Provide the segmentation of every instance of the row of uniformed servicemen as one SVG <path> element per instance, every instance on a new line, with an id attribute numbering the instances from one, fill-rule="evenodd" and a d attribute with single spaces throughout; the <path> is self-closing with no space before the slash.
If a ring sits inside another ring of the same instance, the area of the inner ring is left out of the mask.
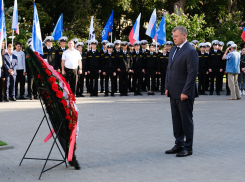
<path id="1" fill-rule="evenodd" d="M 148 95 L 154 95 L 154 91 L 159 89 L 161 84 L 161 93 L 163 96 L 165 84 L 165 75 L 168 62 L 168 56 L 173 44 L 171 41 L 167 41 L 163 47 L 161 52 L 159 52 L 160 44 L 156 43 L 149 44 L 149 51 L 147 48 L 147 40 L 137 41 L 132 45 L 128 42 L 117 40 L 112 44 L 107 41 L 102 41 L 103 50 L 98 51 L 96 47 L 99 41 L 93 40 L 85 42 L 87 49 L 83 50 L 84 44 L 77 39 L 73 39 L 76 49 L 82 54 L 82 74 L 78 76 L 77 86 L 74 92 L 77 96 L 83 96 L 84 78 L 86 78 L 86 83 L 87 91 L 92 96 L 98 96 L 98 77 L 100 76 L 101 93 L 105 90 L 105 97 L 109 94 L 108 82 L 111 78 L 111 95 L 113 96 L 118 87 L 117 79 L 119 76 L 119 91 L 121 96 L 127 95 L 128 91 L 133 91 L 135 95 L 142 95 L 141 90 L 145 91 L 148 90 Z M 190 42 L 195 48 L 199 47 L 198 53 L 199 55 L 199 69 L 198 78 L 199 82 L 198 87 L 199 94 L 203 94 L 206 95 L 205 91 L 209 89 L 211 96 L 214 91 L 214 80 L 216 77 L 216 92 L 219 96 L 222 89 L 223 77 L 225 69 L 226 61 L 222 59 L 223 55 L 222 49 L 224 45 L 224 43 L 217 40 L 212 41 L 212 44 L 208 42 L 198 44 L 198 41 L 194 40 Z M 47 60 L 56 70 L 61 71 L 61 58 L 66 46 L 67 37 L 62 37 L 59 39 L 60 49 L 55 50 L 52 46 L 53 37 L 49 36 L 44 40 L 45 45 L 43 58 Z M 228 86 L 226 87 L 228 96 L 230 93 Z M 234 42 L 231 41 L 226 44 L 229 46 Z M 113 46 L 116 49 L 113 51 Z"/>
<path id="2" fill-rule="evenodd" d="M 108 41 L 102 41 L 103 50 L 98 51 L 96 47 L 98 43 L 97 39 L 85 42 L 87 49 L 83 50 L 84 44 L 77 39 L 73 39 L 76 49 L 82 54 L 82 74 L 78 76 L 77 84 L 76 88 L 73 92 L 78 96 L 83 97 L 84 78 L 86 78 L 86 83 L 87 91 L 92 96 L 98 96 L 98 77 L 100 76 L 101 93 L 105 90 L 105 96 L 108 96 L 109 90 L 108 84 L 110 78 L 111 88 L 111 95 L 114 96 L 114 93 L 117 92 L 118 84 L 117 78 L 119 77 L 119 88 L 120 96 L 127 96 L 129 91 L 133 91 L 135 95 L 142 95 L 141 90 L 145 91 L 147 85 L 148 95 L 154 95 L 154 90 L 159 90 L 160 79 L 162 83 L 161 91 L 162 95 L 164 92 L 166 68 L 168 63 L 168 54 L 173 44 L 171 41 L 166 42 L 166 46 L 163 47 L 163 53 L 159 52 L 160 44 L 156 43 L 149 44 L 149 50 L 146 49 L 148 43 L 146 40 L 136 41 L 132 46 L 130 43 L 117 40 L 113 43 L 109 43 Z M 43 58 L 58 71 L 61 71 L 61 61 L 62 55 L 65 50 L 67 39 L 67 37 L 61 37 L 58 41 L 60 45 L 59 49 L 55 50 L 52 46 L 53 37 L 49 36 L 44 40 L 45 46 L 43 49 Z M 112 50 L 115 46 L 115 51 Z"/>

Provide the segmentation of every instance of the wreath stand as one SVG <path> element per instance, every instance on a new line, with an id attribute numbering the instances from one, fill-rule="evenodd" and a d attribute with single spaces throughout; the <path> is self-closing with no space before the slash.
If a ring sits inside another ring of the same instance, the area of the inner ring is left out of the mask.
<path id="1" fill-rule="evenodd" d="M 65 163 L 67 169 L 67 161 L 66 163 L 67 154 L 68 154 L 66 150 L 65 152 L 65 156 L 63 155 L 59 146 L 57 142 L 57 138 L 59 137 L 61 127 L 64 121 L 63 117 L 62 119 L 57 113 L 59 112 L 54 112 L 52 113 L 56 113 L 55 117 L 60 118 L 61 123 L 60 123 L 57 131 L 56 133 L 55 131 L 56 135 L 55 137 L 53 133 L 52 136 L 54 140 L 49 152 L 47 158 L 32 158 L 26 157 L 26 155 L 34 140 L 44 120 L 46 120 L 50 131 L 52 134 L 51 123 L 48 118 L 44 106 L 44 104 L 40 96 L 40 95 L 42 92 L 47 90 L 45 88 L 41 88 L 39 87 L 38 89 L 40 102 L 41 104 L 44 115 L 29 145 L 19 165 L 20 166 L 24 159 L 39 160 L 44 160 L 45 162 L 39 177 L 39 181 L 40 180 L 43 173 L 64 163 Z M 55 145 L 56 145 L 62 157 L 62 159 L 51 159 L 49 158 L 54 146 Z M 61 162 L 47 169 L 45 169 L 47 162 L 48 161 L 56 161 Z M 67 150 L 67 148 L 65 149 Z"/>

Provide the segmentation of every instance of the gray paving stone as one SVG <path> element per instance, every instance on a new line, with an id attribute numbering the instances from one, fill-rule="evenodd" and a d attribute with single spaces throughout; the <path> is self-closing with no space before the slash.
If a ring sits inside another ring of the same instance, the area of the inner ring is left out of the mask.
<path id="1" fill-rule="evenodd" d="M 106 182 L 136 182 L 149 181 L 160 182 L 164 181 L 173 182 L 209 182 L 235 182 L 244 181 L 245 177 L 244 134 L 245 129 L 244 120 L 244 97 L 238 101 L 227 101 L 228 97 L 224 95 L 202 96 L 196 99 L 194 107 L 194 125 L 195 129 L 194 138 L 193 155 L 186 158 L 177 158 L 173 155 L 166 155 L 164 151 L 173 147 L 174 143 L 169 98 L 158 93 L 154 96 L 150 97 L 143 91 L 144 97 L 134 97 L 131 93 L 129 97 L 119 97 L 117 93 L 115 98 L 110 97 L 104 98 L 102 93 L 98 98 L 92 98 L 85 94 L 85 98 L 77 98 L 77 105 L 79 109 L 80 130 L 76 154 L 82 170 L 76 171 L 72 167 L 66 168 L 63 164 L 43 174 L 42 181 L 46 182 L 61 181 Z M 43 116 L 39 100 L 27 100 L 16 102 L 0 103 L 0 139 L 14 145 L 14 149 L 6 151 L 0 151 L 0 181 L 37 181 L 45 161 L 24 160 L 21 166 L 18 165 Z M 42 142 L 49 132 L 48 127 L 43 124 L 27 156 L 31 157 L 46 157 L 52 142 L 46 143 Z M 56 148 L 52 153 L 52 158 L 61 158 Z M 53 166 L 54 162 L 48 162 L 47 167 Z"/>

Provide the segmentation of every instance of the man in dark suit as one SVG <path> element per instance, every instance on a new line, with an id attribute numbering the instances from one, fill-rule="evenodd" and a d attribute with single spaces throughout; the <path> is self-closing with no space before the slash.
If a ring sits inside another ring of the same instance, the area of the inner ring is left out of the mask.
<path id="1" fill-rule="evenodd" d="M 193 120 L 193 111 L 194 99 L 198 96 L 197 92 L 196 83 L 196 78 L 198 71 L 198 55 L 196 49 L 191 46 L 187 39 L 187 30 L 184 26 L 179 26 L 173 29 L 173 39 L 176 46 L 170 51 L 169 57 L 169 61 L 166 74 L 165 93 L 170 99 L 171 108 L 172 114 L 173 128 L 175 140 L 175 146 L 171 149 L 164 152 L 167 154 L 173 154 L 177 153 L 176 157 L 183 157 L 187 156 L 192 155 L 193 135 L 194 131 Z M 186 141 L 183 139 L 186 138 Z"/>
<path id="2" fill-rule="evenodd" d="M 16 101 L 15 94 L 15 87 L 16 73 L 17 75 L 16 69 L 18 64 L 17 55 L 16 57 L 13 53 L 12 55 L 13 50 L 13 46 L 12 44 L 8 44 L 7 51 L 8 49 L 8 53 L 6 53 L 3 57 L 3 62 L 5 70 L 6 82 L 5 101 L 9 102 L 9 98 L 12 101 Z"/>

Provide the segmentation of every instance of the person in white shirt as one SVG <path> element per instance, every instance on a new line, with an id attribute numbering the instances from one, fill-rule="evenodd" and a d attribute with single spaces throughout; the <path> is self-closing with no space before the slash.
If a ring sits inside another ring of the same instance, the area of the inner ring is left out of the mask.
<path id="1" fill-rule="evenodd" d="M 62 65 L 61 63 L 62 71 L 62 75 L 64 75 L 66 80 L 70 85 L 71 91 L 72 91 L 74 95 L 76 95 L 77 85 L 77 73 L 80 74 L 82 73 L 82 68 L 81 59 L 82 59 L 81 55 L 78 50 L 77 51 L 74 47 L 74 42 L 75 41 L 71 40 L 69 42 L 68 40 L 68 45 L 69 49 L 64 52 L 63 51 L 62 60 Z M 77 71 L 78 66 L 79 66 L 79 70 Z"/>
<path id="2" fill-rule="evenodd" d="M 21 51 L 22 45 L 22 43 L 20 42 L 16 42 L 15 47 L 16 48 L 13 52 L 13 54 L 17 56 L 18 64 L 17 69 L 16 67 L 17 73 L 15 85 L 15 95 L 17 98 L 18 92 L 18 85 L 20 82 L 20 94 L 19 99 L 26 99 L 25 95 L 24 97 L 25 87 L 25 82 L 26 68 L 25 59 L 25 55 L 23 51 Z"/>

